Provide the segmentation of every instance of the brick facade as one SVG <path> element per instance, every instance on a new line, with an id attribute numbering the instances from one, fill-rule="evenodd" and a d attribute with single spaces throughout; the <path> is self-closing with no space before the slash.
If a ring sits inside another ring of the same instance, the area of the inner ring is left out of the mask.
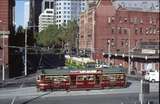
<path id="1" fill-rule="evenodd" d="M 159 11 L 152 11 L 154 10 L 148 11 L 139 10 L 137 9 L 135 10 L 127 8 L 123 8 L 121 7 L 117 9 L 113 6 L 111 1 L 109 0 L 100 0 L 99 4 L 93 9 L 93 8 L 88 11 L 87 12 L 82 14 L 80 19 L 80 44 L 79 48 L 82 49 L 86 48 L 91 50 L 91 52 L 94 58 L 97 59 L 105 61 L 107 60 L 103 57 L 103 53 L 108 52 L 109 45 L 108 41 L 110 41 L 110 47 L 111 53 L 119 53 L 128 54 L 129 48 L 129 40 L 130 42 L 130 52 L 135 49 L 140 47 L 140 43 L 145 42 L 160 42 L 159 39 Z M 127 62 L 127 58 L 121 56 L 121 58 L 115 58 L 110 61 L 116 64 L 123 63 L 123 65 L 127 67 L 128 66 Z M 92 34 L 93 39 L 89 39 L 89 43 L 92 43 L 92 47 L 85 45 L 88 41 L 88 34 Z M 88 28 L 93 27 L 90 25 L 88 27 L 88 24 L 93 24 L 93 23 L 90 22 L 94 22 L 94 32 L 93 31 L 89 32 Z M 96 21 L 89 21 L 91 20 L 86 17 L 94 17 L 93 19 Z M 94 14 L 86 14 L 90 12 L 94 12 Z M 159 63 L 155 65 L 159 67 Z M 138 67 L 140 69 L 143 65 Z M 133 63 L 134 64 L 137 62 Z"/>
<path id="2" fill-rule="evenodd" d="M 9 76 L 9 50 L 8 45 L 10 44 L 9 39 L 10 36 L 13 35 L 14 31 L 14 23 L 13 25 L 15 17 L 13 16 L 15 16 L 14 13 L 15 12 L 14 8 L 15 4 L 15 0 L 0 0 L 0 81 L 1 79 L 2 71 L 1 69 L 4 62 L 5 76 L 5 78 L 8 78 Z M 4 51 L 4 59 L 3 56 L 3 49 Z M 4 41 L 4 46 L 3 43 L 3 39 Z"/>

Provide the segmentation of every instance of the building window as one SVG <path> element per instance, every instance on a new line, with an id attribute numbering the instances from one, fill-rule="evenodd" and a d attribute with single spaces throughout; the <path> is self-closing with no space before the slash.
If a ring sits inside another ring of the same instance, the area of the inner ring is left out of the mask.
<path id="1" fill-rule="evenodd" d="M 111 20 L 111 22 L 114 22 L 115 21 L 115 17 L 112 17 Z"/>
<path id="2" fill-rule="evenodd" d="M 143 24 L 143 19 L 142 20 L 141 18 L 140 23 Z"/>
<path id="3" fill-rule="evenodd" d="M 66 7 L 63 8 L 66 9 Z"/>
<path id="4" fill-rule="evenodd" d="M 66 5 L 65 1 L 64 4 L 65 5 Z"/>
<path id="5" fill-rule="evenodd" d="M 111 31 L 112 33 L 113 34 L 114 34 L 115 28 L 113 26 Z"/>
<path id="6" fill-rule="evenodd" d="M 61 11 L 59 11 L 59 14 L 61 14 Z"/>
<path id="7" fill-rule="evenodd" d="M 108 23 L 111 23 L 111 17 L 108 17 Z"/>
<path id="8" fill-rule="evenodd" d="M 140 33 L 143 34 L 143 28 L 141 27 L 140 29 Z"/>
<path id="9" fill-rule="evenodd" d="M 64 11 L 64 14 L 66 14 L 66 11 Z"/>
<path id="10" fill-rule="evenodd" d="M 58 21 L 61 22 L 61 20 Z"/>
<path id="11" fill-rule="evenodd" d="M 124 19 L 124 22 L 128 22 L 126 21 L 128 20 L 126 16 Z"/>
<path id="12" fill-rule="evenodd" d="M 121 44 L 122 48 L 124 44 L 123 40 L 122 39 Z"/>
<path id="13" fill-rule="evenodd" d="M 122 32 L 122 28 L 120 27 L 118 27 L 118 31 L 120 35 Z"/>
<path id="14" fill-rule="evenodd" d="M 146 35 L 148 35 L 149 31 L 149 29 L 148 28 L 144 29 L 146 30 Z"/>
<path id="15" fill-rule="evenodd" d="M 127 34 L 127 29 L 124 29 L 124 34 Z"/>
<path id="16" fill-rule="evenodd" d="M 135 28 L 135 34 L 138 34 L 138 28 Z"/>
<path id="17" fill-rule="evenodd" d="M 54 2 L 51 2 L 51 9 L 55 8 L 54 7 Z"/>
<path id="18" fill-rule="evenodd" d="M 48 8 L 49 8 L 49 2 L 45 2 L 45 9 Z"/>

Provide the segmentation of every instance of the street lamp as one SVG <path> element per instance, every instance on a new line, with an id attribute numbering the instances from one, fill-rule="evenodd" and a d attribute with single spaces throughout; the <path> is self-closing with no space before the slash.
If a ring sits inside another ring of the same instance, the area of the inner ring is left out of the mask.
<path id="1" fill-rule="evenodd" d="M 129 28 L 123 28 L 127 30 L 128 36 L 128 75 L 130 75 L 131 69 L 131 64 L 130 66 L 131 60 L 131 52 L 130 54 L 131 50 L 131 38 L 130 37 L 131 33 Z"/>

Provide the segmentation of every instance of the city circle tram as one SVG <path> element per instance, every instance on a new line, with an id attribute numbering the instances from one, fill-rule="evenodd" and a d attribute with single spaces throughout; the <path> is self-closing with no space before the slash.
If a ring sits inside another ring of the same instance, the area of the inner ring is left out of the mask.
<path id="1" fill-rule="evenodd" d="M 41 74 L 37 77 L 36 86 L 37 84 L 37 88 L 38 92 L 40 90 L 46 91 L 44 90 L 56 90 L 61 89 L 68 90 L 72 90 L 91 89 L 97 89 L 112 88 L 117 87 L 122 88 L 126 86 L 126 75 L 124 70 L 125 70 L 124 68 L 116 67 L 109 67 L 111 68 L 97 69 L 73 69 L 65 68 L 49 69 L 45 69 L 41 70 Z"/>

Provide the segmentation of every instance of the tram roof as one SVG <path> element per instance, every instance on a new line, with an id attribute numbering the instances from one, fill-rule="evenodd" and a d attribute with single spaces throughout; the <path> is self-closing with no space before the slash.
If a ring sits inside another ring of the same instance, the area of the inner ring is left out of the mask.
<path id="1" fill-rule="evenodd" d="M 42 74 L 53 75 L 64 75 L 68 74 L 72 71 L 88 71 L 99 70 L 103 70 L 103 73 L 126 73 L 127 70 L 125 68 L 121 67 L 115 67 L 103 68 L 99 69 L 95 68 L 86 68 L 80 69 L 65 67 L 58 67 L 60 68 L 48 69 L 42 69 L 41 72 Z"/>

